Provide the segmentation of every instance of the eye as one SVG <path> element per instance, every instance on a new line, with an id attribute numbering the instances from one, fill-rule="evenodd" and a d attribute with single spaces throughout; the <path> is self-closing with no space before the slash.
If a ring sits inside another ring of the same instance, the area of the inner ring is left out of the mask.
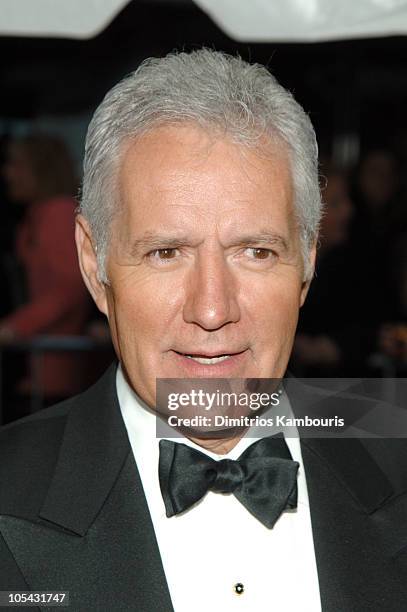
<path id="1" fill-rule="evenodd" d="M 256 260 L 268 260 L 273 259 L 275 255 L 274 252 L 266 248 L 250 247 L 246 249 L 248 253 L 250 258 Z"/>
<path id="2" fill-rule="evenodd" d="M 179 252 L 177 248 L 159 248 L 161 249 L 156 249 L 150 252 L 147 256 L 154 261 L 159 262 L 166 262 L 175 259 Z"/>

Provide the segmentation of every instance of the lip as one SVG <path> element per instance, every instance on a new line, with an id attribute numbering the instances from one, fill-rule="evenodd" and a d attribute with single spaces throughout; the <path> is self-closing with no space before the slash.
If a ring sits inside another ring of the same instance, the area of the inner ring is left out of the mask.
<path id="1" fill-rule="evenodd" d="M 186 355 L 194 357 L 211 358 L 223 356 L 227 355 L 234 356 L 243 353 L 245 349 L 237 351 L 224 348 L 225 349 L 220 349 L 216 351 L 210 352 L 206 350 L 195 350 L 191 352 L 187 351 L 181 351 L 175 350 L 174 352 L 180 355 L 184 356 Z"/>
<path id="2" fill-rule="evenodd" d="M 247 358 L 248 348 L 238 352 L 232 352 L 223 348 L 216 351 L 196 350 L 190 352 L 172 351 L 177 364 L 181 368 L 187 377 L 194 378 L 209 378 L 213 377 L 218 378 L 230 377 L 237 374 L 236 370 L 243 365 Z M 193 357 L 210 358 L 229 355 L 228 358 L 220 362 L 213 364 L 201 364 L 186 356 L 187 354 Z"/>

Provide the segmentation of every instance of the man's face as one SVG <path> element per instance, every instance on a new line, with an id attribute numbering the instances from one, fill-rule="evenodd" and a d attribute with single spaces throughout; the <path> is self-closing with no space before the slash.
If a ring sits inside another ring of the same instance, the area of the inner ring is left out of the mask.
<path id="1" fill-rule="evenodd" d="M 293 194 L 288 161 L 284 151 L 265 144 L 261 152 L 234 144 L 229 140 L 212 137 L 197 127 L 186 125 L 180 127 L 162 127 L 148 133 L 130 146 L 125 155 L 119 178 L 122 209 L 113 221 L 111 242 L 107 260 L 107 275 L 110 282 L 97 304 L 108 316 L 116 352 L 135 390 L 149 405 L 154 405 L 156 378 L 201 377 L 280 377 L 284 375 L 291 350 L 299 309 L 306 295 L 298 233 L 293 214 Z"/>

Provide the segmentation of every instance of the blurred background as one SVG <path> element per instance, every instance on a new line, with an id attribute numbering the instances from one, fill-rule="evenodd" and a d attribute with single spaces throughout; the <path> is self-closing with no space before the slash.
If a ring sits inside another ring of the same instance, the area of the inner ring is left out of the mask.
<path id="1" fill-rule="evenodd" d="M 407 210 L 406 179 L 407 155 L 407 67 L 407 2 L 367 0 L 358 6 L 326 0 L 257 0 L 249 3 L 242 0 L 85 0 L 66 3 L 44 0 L 0 0 L 0 209 L 0 421 L 7 422 L 81 391 L 94 381 L 114 357 L 106 325 L 90 302 L 78 273 L 73 238 L 74 214 L 81 177 L 81 165 L 87 124 L 106 91 L 148 56 L 161 56 L 175 49 L 193 50 L 203 45 L 241 56 L 248 61 L 265 63 L 284 86 L 291 90 L 310 115 L 316 130 L 321 154 L 321 187 L 326 210 L 322 225 L 316 272 L 306 305 L 302 310 L 290 369 L 297 375 L 308 377 L 392 377 L 407 375 Z"/>

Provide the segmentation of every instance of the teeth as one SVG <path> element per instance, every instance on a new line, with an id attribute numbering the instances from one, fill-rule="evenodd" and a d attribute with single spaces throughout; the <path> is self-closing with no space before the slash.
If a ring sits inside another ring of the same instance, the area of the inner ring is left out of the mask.
<path id="1" fill-rule="evenodd" d="M 217 357 L 210 358 L 196 357 L 189 355 L 185 356 L 201 364 L 209 365 L 211 364 L 215 364 L 223 361 L 229 358 L 231 356 L 229 355 L 224 355 Z"/>

